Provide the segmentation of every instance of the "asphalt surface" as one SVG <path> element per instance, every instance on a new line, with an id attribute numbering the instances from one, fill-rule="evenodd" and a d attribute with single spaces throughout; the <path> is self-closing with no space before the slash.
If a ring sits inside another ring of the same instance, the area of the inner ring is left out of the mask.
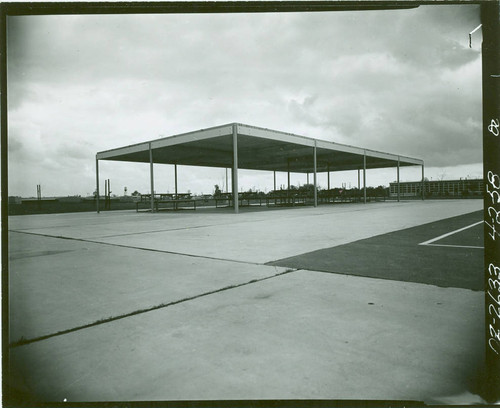
<path id="1" fill-rule="evenodd" d="M 298 255 L 269 263 L 278 266 L 367 277 L 428 284 L 444 287 L 454 287 L 480 291 L 484 290 L 484 277 L 483 268 L 484 260 L 482 224 L 446 237 L 433 243 L 433 246 L 419 244 L 478 222 L 482 219 L 482 210 L 454 217 L 406 229 L 361 240 L 351 243 Z M 478 248 L 470 248 L 466 246 L 478 246 Z"/>

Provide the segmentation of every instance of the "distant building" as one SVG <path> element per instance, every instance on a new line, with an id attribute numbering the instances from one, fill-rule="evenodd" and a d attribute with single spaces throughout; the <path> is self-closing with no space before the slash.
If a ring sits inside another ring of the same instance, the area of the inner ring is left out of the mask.
<path id="1" fill-rule="evenodd" d="M 404 182 L 399 182 L 400 193 L 400 197 L 421 197 L 422 187 L 422 183 L 424 186 L 424 193 L 425 197 L 461 197 L 482 196 L 484 191 L 484 179 L 460 179 L 458 180 L 425 180 L 423 184 L 422 181 Z M 389 187 L 390 191 L 390 197 L 397 197 L 398 190 L 398 186 L 397 182 L 392 182 Z"/>

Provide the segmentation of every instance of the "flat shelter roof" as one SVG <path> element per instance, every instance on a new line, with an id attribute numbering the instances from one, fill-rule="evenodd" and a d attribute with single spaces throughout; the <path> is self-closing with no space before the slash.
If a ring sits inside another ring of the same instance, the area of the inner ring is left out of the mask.
<path id="1" fill-rule="evenodd" d="M 96 160 L 108 160 L 150 163 L 150 149 L 155 163 L 229 168 L 233 166 L 233 125 L 236 129 L 237 135 L 238 168 L 243 169 L 309 173 L 314 173 L 314 146 L 316 146 L 317 172 L 352 170 L 363 169 L 364 154 L 366 157 L 366 169 L 396 167 L 399 159 L 399 166 L 424 165 L 424 160 L 346 145 L 238 123 L 232 123 L 171 136 L 100 152 L 96 156 Z"/>

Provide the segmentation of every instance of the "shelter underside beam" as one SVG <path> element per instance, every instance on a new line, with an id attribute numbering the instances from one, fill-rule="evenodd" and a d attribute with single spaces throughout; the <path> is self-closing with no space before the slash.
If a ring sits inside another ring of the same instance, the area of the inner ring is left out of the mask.
<path id="1" fill-rule="evenodd" d="M 244 157 L 239 160 L 239 169 L 273 171 L 281 171 L 285 172 L 289 170 L 298 173 L 314 173 L 314 168 L 307 157 L 285 157 L 280 160 L 265 159 L 267 160 L 249 159 Z M 232 152 L 218 152 L 222 156 L 227 156 L 223 159 L 214 160 L 207 157 L 201 158 L 196 155 L 186 156 L 181 160 L 157 160 L 158 151 L 154 150 L 156 164 L 176 164 L 180 165 L 222 168 L 232 168 Z M 348 161 L 337 158 L 338 161 L 326 161 L 318 158 L 317 167 L 317 172 L 358 170 L 360 167 L 359 162 L 362 156 Z M 368 157 L 366 169 L 397 167 L 397 161 L 371 161 Z M 141 160 L 125 160 L 125 158 L 108 159 L 114 161 L 145 162 Z M 414 164 L 400 163 L 400 167 L 407 166 L 414 166 Z M 180 157 L 173 154 L 172 157 Z M 145 153 L 149 156 L 149 152 Z M 145 163 L 149 163 L 148 159 Z"/>
<path id="2" fill-rule="evenodd" d="M 209 147 L 201 147 L 185 145 L 186 146 L 175 146 L 169 149 L 163 148 L 154 150 L 155 154 L 155 163 L 173 164 L 199 166 L 218 167 L 223 167 L 227 168 L 232 167 L 233 160 L 232 155 L 233 152 L 232 147 L 227 148 Z"/>

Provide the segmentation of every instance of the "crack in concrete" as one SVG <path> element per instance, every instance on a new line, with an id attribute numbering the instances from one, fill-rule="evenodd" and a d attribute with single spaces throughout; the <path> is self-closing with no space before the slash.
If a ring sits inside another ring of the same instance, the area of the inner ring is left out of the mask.
<path id="1" fill-rule="evenodd" d="M 204 228 L 221 225 L 219 224 L 209 224 L 207 225 L 202 225 L 187 227 L 173 228 L 157 230 L 149 231 L 133 232 L 118 234 L 107 235 L 96 237 L 97 238 L 106 238 L 117 237 L 135 235 L 150 234 L 164 232 L 176 231 L 185 230 Z"/>
<path id="2" fill-rule="evenodd" d="M 271 276 L 258 279 L 253 279 L 247 282 L 228 286 L 218 289 L 210 291 L 197 295 L 166 303 L 162 303 L 148 308 L 142 309 L 112 317 L 101 319 L 91 323 L 64 330 L 58 332 L 45 335 L 29 339 L 22 338 L 15 342 L 9 344 L 9 348 L 14 348 L 45 340 L 50 338 L 67 334 L 88 328 L 108 323 L 137 315 L 146 313 L 196 299 L 206 296 L 255 283 L 287 274 L 297 271 L 301 269 L 292 269 L 291 268 Z"/>
<path id="3" fill-rule="evenodd" d="M 10 232 L 45 237 L 91 243 L 111 246 L 132 249 L 154 252 L 170 254 L 176 255 L 220 261 L 263 266 L 267 265 L 264 263 L 252 262 L 233 259 L 222 258 L 191 254 L 172 251 L 141 247 L 133 246 L 129 245 L 112 243 L 89 239 L 60 236 L 23 231 L 15 230 L 10 230 Z"/>
<path id="4" fill-rule="evenodd" d="M 87 250 L 87 248 L 77 248 L 79 249 L 61 250 L 56 250 L 34 251 L 12 251 L 9 255 L 9 261 L 15 260 L 34 257 L 43 256 L 47 256 L 65 253 L 79 251 L 83 250 Z"/>

